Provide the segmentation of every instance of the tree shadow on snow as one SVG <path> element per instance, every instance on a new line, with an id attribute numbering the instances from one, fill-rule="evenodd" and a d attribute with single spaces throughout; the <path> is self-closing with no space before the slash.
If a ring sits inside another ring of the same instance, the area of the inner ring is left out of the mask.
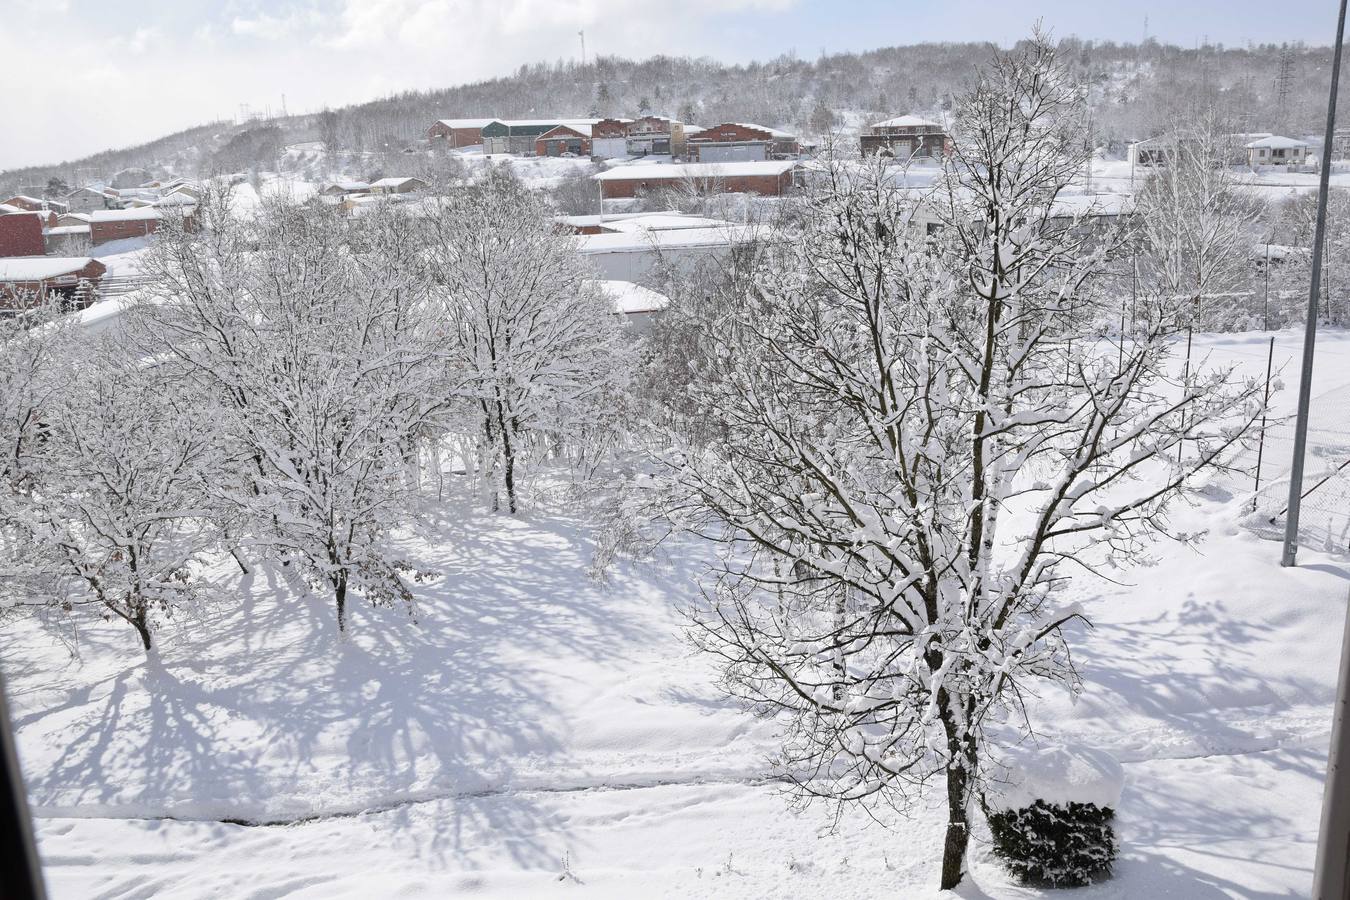
<path id="1" fill-rule="evenodd" d="M 415 843 L 429 854 L 463 858 L 466 840 L 494 842 L 522 866 L 557 866 L 557 857 L 538 836 L 550 827 L 550 817 L 513 788 L 545 787 L 568 767 L 568 725 L 555 697 L 558 679 L 539 663 L 571 658 L 612 665 L 615 679 L 622 679 L 623 648 L 670 637 L 648 634 L 616 605 L 641 579 L 621 570 L 604 591 L 584 576 L 591 554 L 590 536 L 578 523 L 561 519 L 522 520 L 476 514 L 431 521 L 434 542 L 410 538 L 405 542 L 419 563 L 443 573 L 431 583 L 417 586 L 416 623 L 402 609 L 376 609 L 355 598 L 349 602 L 349 634 L 337 636 L 331 598 L 297 595 L 273 564 L 258 564 L 252 576 L 230 576 L 235 599 L 210 611 L 198 626 L 162 636 L 162 661 L 141 662 L 111 624 L 84 644 L 85 660 L 117 660 L 112 677 L 81 685 L 80 667 L 72 667 L 62 701 L 24 712 L 19 721 L 21 742 L 60 741 L 56 753 L 29 753 L 30 790 L 38 809 L 78 807 L 80 812 L 267 822 L 394 809 L 381 820 L 394 828 L 419 829 Z M 407 806 L 426 800 L 448 800 L 435 808 L 449 810 L 427 835 L 427 817 L 406 815 Z"/>

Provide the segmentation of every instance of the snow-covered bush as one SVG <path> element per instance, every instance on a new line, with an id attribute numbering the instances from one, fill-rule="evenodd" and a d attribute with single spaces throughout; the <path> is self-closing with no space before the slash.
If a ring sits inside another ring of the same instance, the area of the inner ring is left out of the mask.
<path id="1" fill-rule="evenodd" d="M 1113 822 L 1123 785 L 1123 773 L 1119 764 L 1104 752 L 1062 747 L 1034 747 L 1026 745 L 1004 755 L 1001 777 L 990 780 L 982 799 L 996 854 L 1016 877 L 1028 883 L 1062 887 L 1087 885 L 1108 876 L 1118 848 Z"/>
<path id="2" fill-rule="evenodd" d="M 1010 871 L 1023 882 L 1061 887 L 1088 885 L 1108 874 L 1116 856 L 1117 848 L 1112 822 L 1115 810 L 1084 803 L 1050 804 L 1037 799 L 1030 807 L 987 813 L 995 854 L 1003 860 Z"/>

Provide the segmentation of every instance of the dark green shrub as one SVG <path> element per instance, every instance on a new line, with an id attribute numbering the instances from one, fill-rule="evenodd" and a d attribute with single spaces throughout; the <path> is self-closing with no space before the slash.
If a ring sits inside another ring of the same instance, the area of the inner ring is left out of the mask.
<path id="1" fill-rule="evenodd" d="M 1069 803 L 1067 807 L 1036 800 L 1031 806 L 1003 811 L 988 810 L 986 814 L 992 834 L 994 852 L 1017 878 L 1026 883 L 1062 887 L 1087 885 L 1108 876 L 1117 854 L 1117 846 L 1113 827 L 1114 809 L 1090 803 Z"/>

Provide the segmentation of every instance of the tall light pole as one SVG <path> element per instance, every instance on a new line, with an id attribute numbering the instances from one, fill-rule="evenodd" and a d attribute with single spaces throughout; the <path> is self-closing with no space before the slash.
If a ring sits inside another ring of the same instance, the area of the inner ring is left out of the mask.
<path id="1" fill-rule="evenodd" d="M 1337 696 L 1333 712 L 1333 725 L 1313 881 L 1313 900 L 1350 900 L 1350 779 L 1342 769 L 1350 765 L 1350 610 L 1348 603 L 1342 644 Z M 1303 454 L 1305 449 L 1318 283 L 1324 239 L 1326 206 L 1335 117 L 1337 92 L 1346 14 L 1347 0 L 1340 0 L 1326 131 L 1323 151 L 1308 322 L 1306 329 L 1298 424 L 1295 437 L 1294 478 L 1291 482 L 1291 507 L 1286 529 L 1284 565 L 1293 564 L 1297 538 L 1298 501 L 1300 496 Z"/>
<path id="2" fill-rule="evenodd" d="M 1307 437 L 1311 382 L 1314 354 L 1329 185 L 1330 163 L 1332 152 L 1346 7 L 1346 0 L 1341 0 L 1338 19 L 1336 42 L 1334 50 L 1326 128 L 1319 178 L 1319 188 L 1309 292 L 1309 302 L 1306 317 L 1287 518 L 1281 565 L 1288 567 L 1296 564 L 1302 483 Z"/>

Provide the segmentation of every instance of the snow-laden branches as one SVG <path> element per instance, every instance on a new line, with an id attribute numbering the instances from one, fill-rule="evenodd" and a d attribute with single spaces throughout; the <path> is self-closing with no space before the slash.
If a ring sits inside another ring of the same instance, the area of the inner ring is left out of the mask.
<path id="1" fill-rule="evenodd" d="M 583 447 L 616 432 L 618 399 L 630 378 L 631 353 L 612 303 L 591 279 L 570 239 L 555 228 L 543 203 L 513 182 L 490 176 L 482 184 L 443 197 L 426 221 L 428 300 L 441 324 L 448 394 L 473 410 L 467 416 L 484 448 L 495 508 L 502 493 L 510 513 L 518 508 L 518 467 L 543 451 L 575 443 Z"/>
<path id="2" fill-rule="evenodd" d="M 1042 40 L 994 62 L 957 106 L 957 151 L 941 184 L 921 197 L 901 191 L 883 164 L 830 163 L 800 209 L 801 232 L 769 248 L 753 271 L 702 307 L 703 353 L 692 360 L 686 396 L 664 413 L 678 424 L 663 459 L 687 500 L 676 516 L 726 546 L 724 564 L 693 624 L 696 640 L 725 663 L 726 686 L 735 696 L 785 716 L 784 767 L 802 793 L 864 803 L 905 801 L 913 784 L 944 774 L 950 803 L 942 886 L 960 880 L 970 800 L 978 791 L 990 728 L 1024 716 L 1023 697 L 1045 683 L 1078 689 L 1063 629 L 1083 612 L 1060 594 L 1075 568 L 1128 558 L 1164 527 L 1166 506 L 1198 473 L 1223 467 L 1259 413 L 1259 391 L 1221 371 L 1177 378 L 1169 355 L 1177 318 L 1162 315 L 1131 339 L 1108 344 L 1086 326 L 1117 305 L 1099 278 L 1120 237 L 1093 232 L 1055 205 L 1088 153 L 1075 131 L 1081 125 L 1082 99 Z M 942 225 L 933 235 L 913 226 L 934 209 Z"/>
<path id="3" fill-rule="evenodd" d="M 158 277 L 155 299 L 141 306 L 141 345 L 158 359 L 161 378 L 192 383 L 213 418 L 215 440 L 229 463 L 214 482 L 216 503 L 239 518 L 247 541 L 294 564 L 308 582 L 332 592 L 341 630 L 349 588 L 374 603 L 413 603 L 404 575 L 411 567 L 390 554 L 385 538 L 408 515 L 414 481 L 410 476 L 418 439 L 446 406 L 439 388 L 439 347 L 429 322 L 411 221 L 383 209 L 354 223 L 324 209 L 275 203 L 243 223 L 220 215 L 199 232 L 170 227 L 157 243 L 150 268 Z"/>

